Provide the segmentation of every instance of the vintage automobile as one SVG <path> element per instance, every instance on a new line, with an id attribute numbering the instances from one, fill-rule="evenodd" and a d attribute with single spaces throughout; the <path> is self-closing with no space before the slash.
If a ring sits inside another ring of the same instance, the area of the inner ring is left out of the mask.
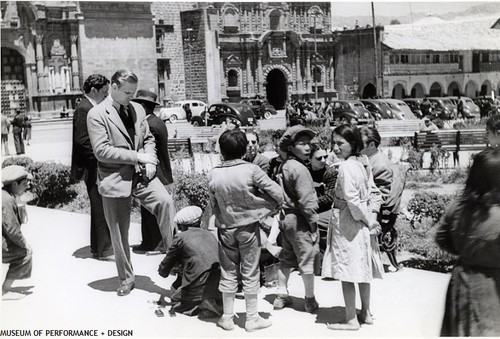
<path id="1" fill-rule="evenodd" d="M 474 103 L 471 98 L 466 97 L 462 96 L 458 97 L 459 96 L 450 96 L 445 98 L 449 99 L 454 104 L 457 109 L 457 113 L 458 111 L 458 102 L 461 101 L 463 105 L 463 118 L 480 118 L 481 114 L 481 112 L 479 106 Z"/>
<path id="2" fill-rule="evenodd" d="M 438 111 L 439 113 L 437 114 L 440 119 L 446 120 L 450 120 L 454 118 L 457 112 L 457 108 L 456 107 L 452 102 L 452 101 L 444 97 L 430 97 L 426 99 L 428 99 L 434 107 L 434 109 Z"/>
<path id="3" fill-rule="evenodd" d="M 491 97 L 487 96 L 480 96 L 482 97 L 477 97 L 471 100 L 480 108 L 480 114 L 481 118 L 489 116 L 495 114 L 500 114 L 500 106 L 497 101 L 499 99 L 495 100 Z"/>
<path id="4" fill-rule="evenodd" d="M 406 98 L 401 100 L 406 103 L 416 117 L 420 119 L 423 118 L 424 115 L 421 109 L 421 105 L 423 101 L 423 98 Z"/>
<path id="5" fill-rule="evenodd" d="M 354 119 L 359 123 L 373 123 L 374 120 L 372 116 L 370 111 L 366 109 L 362 102 L 358 100 L 337 100 L 333 101 L 332 114 L 332 122 L 349 123 Z"/>
<path id="6" fill-rule="evenodd" d="M 265 100 L 259 99 L 244 99 L 240 101 L 241 104 L 245 104 L 247 105 L 253 110 L 254 114 L 257 119 L 263 119 L 261 118 L 267 119 L 265 120 L 271 119 L 272 115 L 276 115 L 277 113 L 276 109 L 270 104 Z"/>
<path id="7" fill-rule="evenodd" d="M 372 112 L 372 117 L 374 114 L 378 117 L 373 117 L 377 120 L 384 119 L 392 119 L 393 117 L 392 111 L 390 107 L 385 103 L 383 102 L 370 99 L 361 99 L 363 100 L 359 100 L 364 104 L 365 108 Z"/>
<path id="8" fill-rule="evenodd" d="M 168 107 L 161 108 L 158 115 L 162 120 L 166 122 L 167 120 L 174 124 L 178 120 L 186 119 L 186 112 L 184 108 L 187 104 L 191 111 L 192 115 L 191 120 L 197 116 L 199 117 L 206 107 L 206 105 L 204 102 L 197 100 L 184 100 L 173 103 L 172 106 Z"/>
<path id="9" fill-rule="evenodd" d="M 237 121 L 239 125 L 244 126 L 254 126 L 258 124 L 254 114 L 252 110 L 249 106 L 239 103 L 217 103 L 212 105 L 204 112 L 203 112 L 199 118 L 201 123 L 198 125 L 205 125 L 205 121 L 208 126 L 214 125 L 218 125 L 228 120 Z"/>
<path id="10" fill-rule="evenodd" d="M 401 100 L 397 99 L 376 99 L 377 101 L 381 101 L 387 104 L 388 104 L 391 109 L 395 119 L 400 120 L 416 119 L 415 115 L 413 113 L 410 108 L 406 103 Z"/>

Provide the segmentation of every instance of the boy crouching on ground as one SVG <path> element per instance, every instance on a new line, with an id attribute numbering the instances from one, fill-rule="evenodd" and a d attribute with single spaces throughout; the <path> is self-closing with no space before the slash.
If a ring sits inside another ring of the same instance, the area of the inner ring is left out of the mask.
<path id="1" fill-rule="evenodd" d="M 245 331 L 254 331 L 271 326 L 271 321 L 260 317 L 257 311 L 257 298 L 260 278 L 259 265 L 260 248 L 259 239 L 259 221 L 274 211 L 283 201 L 283 192 L 279 185 L 271 180 L 258 166 L 240 159 L 246 154 L 247 141 L 245 133 L 237 129 L 225 131 L 220 137 L 219 141 L 221 154 L 224 160 L 222 164 L 212 169 L 209 176 L 209 196 L 218 229 L 219 247 L 219 259 L 221 267 L 221 277 L 219 289 L 223 294 L 223 309 L 224 313 L 217 324 L 225 330 L 230 330 L 234 328 L 233 316 L 235 295 L 237 291 L 238 281 L 238 271 L 241 273 L 246 306 L 246 316 Z"/>
<path id="2" fill-rule="evenodd" d="M 315 132 L 300 125 L 296 125 L 287 129 L 280 141 L 279 147 L 282 151 L 287 152 L 287 158 L 282 167 L 282 172 L 278 178 L 283 187 L 285 201 L 283 205 L 284 218 L 281 223 L 280 229 L 282 237 L 282 250 L 279 256 L 280 262 L 280 269 L 278 273 L 278 283 L 277 296 L 273 304 L 275 310 L 282 309 L 292 303 L 287 287 L 291 269 L 298 267 L 305 287 L 305 310 L 311 314 L 319 308 L 314 293 L 314 269 L 315 257 L 319 250 L 317 225 L 318 217 L 316 211 L 319 207 L 312 177 L 305 163 L 309 159 L 310 151 L 310 141 L 315 136 Z"/>

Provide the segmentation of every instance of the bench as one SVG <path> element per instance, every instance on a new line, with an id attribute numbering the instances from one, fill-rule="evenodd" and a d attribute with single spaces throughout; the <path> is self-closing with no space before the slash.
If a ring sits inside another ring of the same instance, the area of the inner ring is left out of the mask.
<path id="1" fill-rule="evenodd" d="M 420 131 L 421 120 L 402 120 L 387 119 L 383 120 L 377 121 L 375 123 L 377 130 L 381 136 L 390 136 L 394 137 L 413 136 L 415 132 Z"/>
<path id="2" fill-rule="evenodd" d="M 482 150 L 486 148 L 486 132 L 483 130 L 439 130 L 441 131 L 423 132 L 415 132 L 413 144 L 416 149 L 427 151 L 436 146 L 442 150 L 453 152 L 453 158 L 455 167 L 459 162 L 459 151 L 469 151 Z"/>
<path id="3" fill-rule="evenodd" d="M 169 153 L 172 153 L 181 151 L 185 150 L 186 151 L 191 155 L 192 155 L 192 147 L 190 138 L 169 138 L 168 141 L 168 149 Z"/>

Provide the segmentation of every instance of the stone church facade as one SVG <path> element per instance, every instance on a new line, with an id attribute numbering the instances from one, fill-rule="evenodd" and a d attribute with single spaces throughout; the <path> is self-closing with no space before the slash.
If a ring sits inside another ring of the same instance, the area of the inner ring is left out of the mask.
<path id="1" fill-rule="evenodd" d="M 109 78 L 117 68 L 131 68 L 140 79 L 139 87 L 151 89 L 158 93 L 160 101 L 190 99 L 200 99 L 211 104 L 226 98 L 230 101 L 238 101 L 243 98 L 264 97 L 280 109 L 288 99 L 329 99 L 336 96 L 334 85 L 334 51 L 331 30 L 331 6 L 328 2 L 95 2 L 2 1 L 1 5 L 2 89 L 2 110 L 9 115 L 19 108 L 38 116 L 46 112 L 59 113 L 62 108 L 73 109 L 82 93 L 83 82 L 91 73 L 100 73 Z"/>

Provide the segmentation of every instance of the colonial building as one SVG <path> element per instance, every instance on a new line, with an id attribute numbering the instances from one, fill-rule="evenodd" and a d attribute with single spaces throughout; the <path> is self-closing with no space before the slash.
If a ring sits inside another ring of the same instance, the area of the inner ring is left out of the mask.
<path id="1" fill-rule="evenodd" d="M 65 107 L 69 109 L 74 108 L 76 99 L 82 96 L 83 81 L 92 73 L 101 73 L 109 78 L 117 68 L 129 68 L 134 70 L 140 78 L 142 87 L 157 89 L 157 67 L 151 3 L 143 2 L 87 2 L 65 1 L 5 1 L 1 3 L 2 19 L 1 23 L 2 85 L 2 113 L 12 113 L 17 109 L 27 110 L 34 115 L 44 113 L 59 112 Z"/>
<path id="2" fill-rule="evenodd" d="M 212 103 L 223 98 L 233 101 L 256 96 L 265 97 L 276 107 L 282 108 L 287 99 L 321 99 L 335 97 L 330 3 L 282 2 L 263 2 L 199 3 L 191 9 L 192 3 L 162 3 L 152 4 L 157 35 L 157 50 L 160 55 L 158 65 L 163 64 L 160 73 L 160 93 L 174 100 L 189 98 L 197 99 Z M 179 70 L 184 71 L 184 75 L 178 74 Z M 176 15 L 180 15 L 180 26 Z M 185 86 L 180 85 L 185 78 Z"/>
<path id="3" fill-rule="evenodd" d="M 434 18 L 427 18 L 413 24 L 393 25 L 376 28 L 376 40 L 374 40 L 373 28 L 366 27 L 334 32 L 339 42 L 336 48 L 336 85 L 341 97 L 372 97 L 376 95 L 396 98 L 434 96 L 452 96 L 461 95 L 472 97 L 494 93 L 500 96 L 500 31 L 497 17 L 481 17 L 465 21 L 448 22 Z M 375 67 L 375 54 L 374 45 L 377 45 L 378 67 Z"/>

